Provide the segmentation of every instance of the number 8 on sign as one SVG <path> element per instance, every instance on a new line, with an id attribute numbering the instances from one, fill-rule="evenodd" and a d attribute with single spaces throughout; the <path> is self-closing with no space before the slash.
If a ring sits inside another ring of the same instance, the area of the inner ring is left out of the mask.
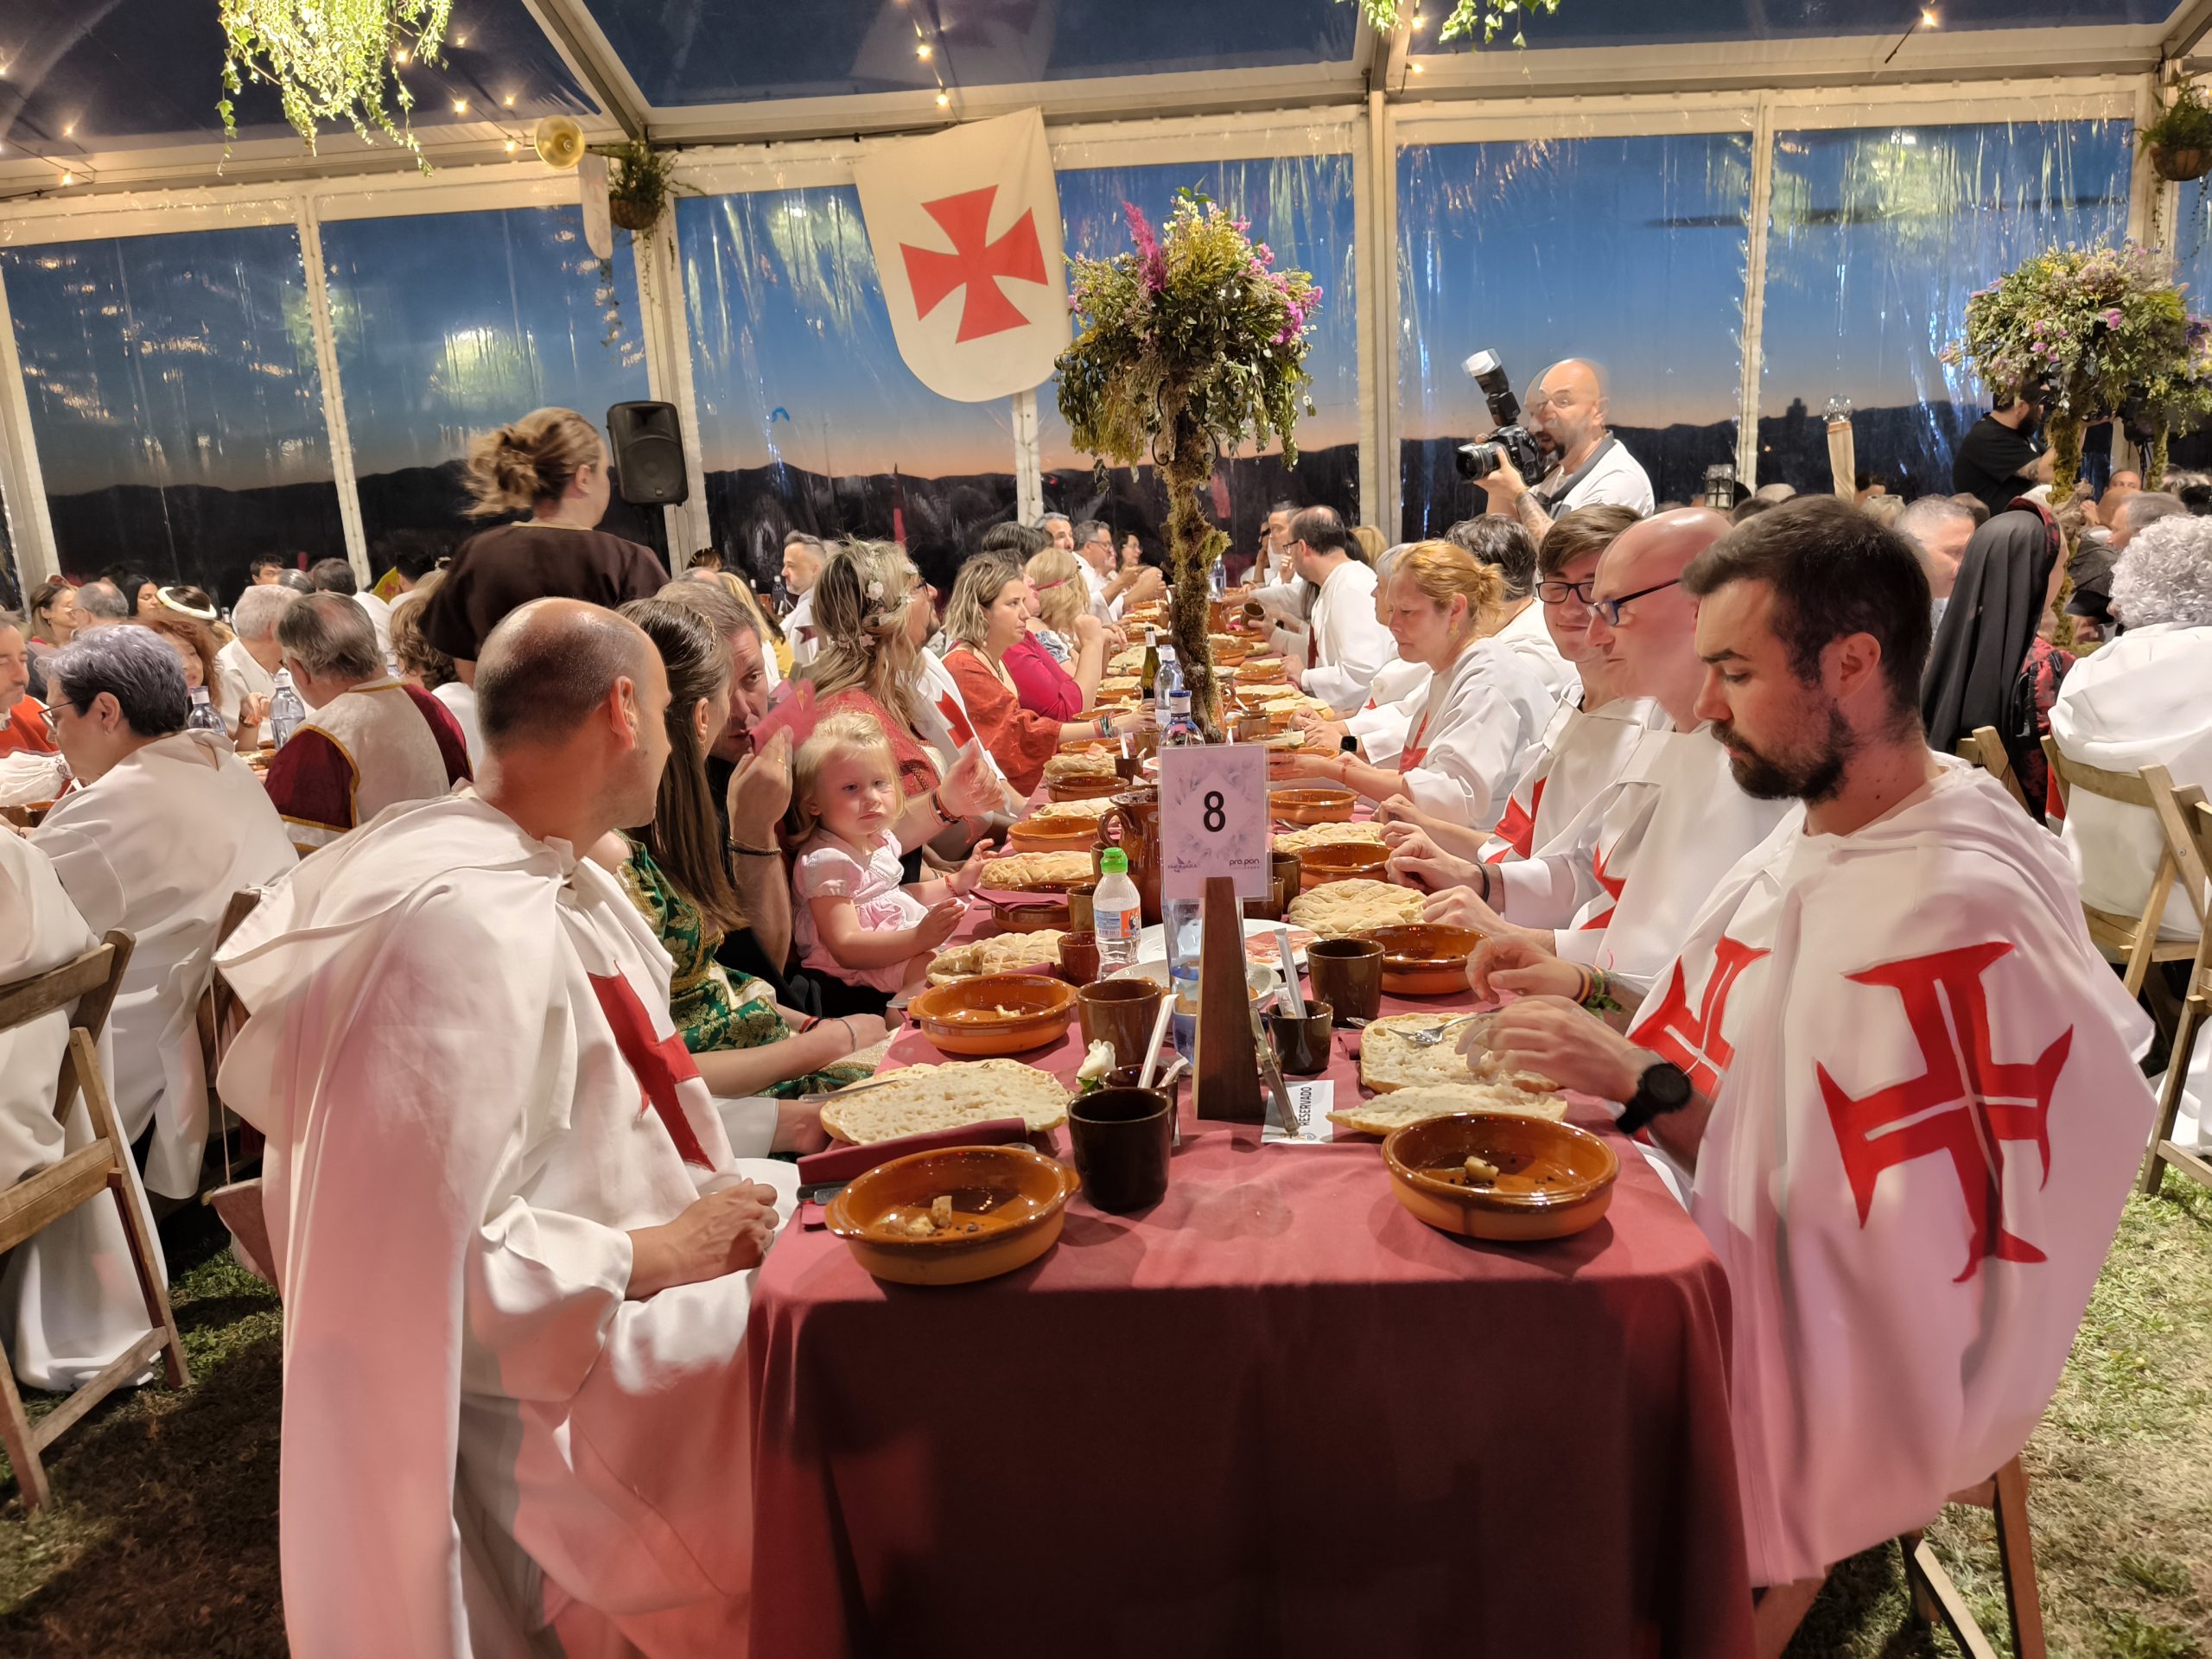
<path id="1" fill-rule="evenodd" d="M 1207 831 L 1218 834 L 1226 827 L 1224 798 L 1219 791 L 1211 791 L 1205 795 L 1203 823 Z"/>

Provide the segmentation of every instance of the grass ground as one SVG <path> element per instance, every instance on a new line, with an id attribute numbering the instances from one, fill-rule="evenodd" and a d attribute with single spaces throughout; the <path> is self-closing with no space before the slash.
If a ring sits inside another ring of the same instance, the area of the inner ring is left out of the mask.
<path id="1" fill-rule="evenodd" d="M 63 1441 L 50 1463 L 56 1501 L 27 1520 L 0 1461 L 0 1653 L 15 1659 L 164 1655 L 257 1656 L 283 1654 L 276 1559 L 277 1446 L 281 1373 L 279 1315 L 272 1293 L 232 1264 L 213 1215 L 194 1205 L 163 1225 L 179 1319 L 195 1377 L 188 1391 L 145 1390 L 106 1403 Z M 2170 1175 L 2163 1200 L 2132 1200 L 2056 1397 L 2027 1453 L 2034 1539 L 2051 1654 L 2061 1659 L 2212 1659 L 2212 1193 Z M 1913 1625 L 1897 1549 L 1874 1549 L 1838 1567 L 1790 1651 L 1796 1659 L 1956 1659 L 1950 1639 Z M 1988 1516 L 1953 1510 L 1932 1530 L 1936 1548 L 2002 1652 L 2010 1650 Z"/>

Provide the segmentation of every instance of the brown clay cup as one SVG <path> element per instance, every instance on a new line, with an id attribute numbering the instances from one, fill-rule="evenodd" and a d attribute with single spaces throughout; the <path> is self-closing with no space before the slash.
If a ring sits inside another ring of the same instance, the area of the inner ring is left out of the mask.
<path id="1" fill-rule="evenodd" d="M 1071 887 L 1066 895 L 1069 916 L 1069 931 L 1090 934 L 1095 927 L 1095 915 L 1093 905 L 1096 882 L 1090 882 Z"/>
<path id="2" fill-rule="evenodd" d="M 1064 932 L 1058 947 L 1059 966 L 1063 977 L 1078 987 L 1090 983 L 1098 977 L 1100 959 L 1095 932 L 1086 930 Z"/>
<path id="3" fill-rule="evenodd" d="M 1104 979 L 1079 987 L 1077 995 L 1078 1016 L 1084 1045 L 1103 1040 L 1113 1044 L 1116 1065 L 1141 1065 L 1165 988 L 1148 979 Z"/>
<path id="4" fill-rule="evenodd" d="M 1382 945 L 1372 940 L 1354 938 L 1318 939 L 1307 948 L 1308 972 L 1313 1001 L 1332 1005 L 1335 1025 L 1345 1025 L 1355 1020 L 1373 1020 L 1379 1014 L 1383 955 Z"/>
<path id="5" fill-rule="evenodd" d="M 1084 1197 L 1098 1210 L 1111 1211 L 1138 1210 L 1158 1203 L 1167 1186 L 1173 1104 L 1169 1096 L 1160 1090 L 1110 1087 L 1080 1096 L 1070 1103 L 1068 1122 L 1073 1160 Z"/>
<path id="6" fill-rule="evenodd" d="M 1271 855 L 1271 875 L 1278 894 L 1278 914 L 1300 895 L 1301 889 L 1301 867 L 1297 854 L 1276 852 Z"/>
<path id="7" fill-rule="evenodd" d="M 1268 1035 L 1285 1074 L 1312 1077 L 1325 1071 L 1329 1063 L 1333 1014 L 1330 1003 L 1308 1001 L 1308 1014 L 1302 1018 L 1281 1011 L 1270 1011 L 1267 1016 Z"/>

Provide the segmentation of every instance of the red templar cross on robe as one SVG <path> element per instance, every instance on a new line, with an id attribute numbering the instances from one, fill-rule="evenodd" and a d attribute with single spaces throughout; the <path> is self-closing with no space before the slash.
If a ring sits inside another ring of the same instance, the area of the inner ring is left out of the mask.
<path id="1" fill-rule="evenodd" d="M 1881 1173 L 1895 1165 L 1936 1154 L 1948 1155 L 1961 1186 L 1968 1223 L 1968 1257 L 1955 1283 L 1971 1278 L 1985 1256 L 2020 1262 L 2043 1262 L 2044 1254 L 2004 1226 L 2001 1142 L 2032 1141 L 2047 1181 L 2050 1160 L 2048 1110 L 2074 1036 L 2069 1026 L 2032 1061 L 1999 1061 L 1993 1053 L 1983 971 L 2014 949 L 2010 943 L 1993 942 L 1888 963 L 1847 976 L 1854 983 L 1894 988 L 1926 1065 L 1921 1076 L 1856 1099 L 1847 1095 L 1821 1065 L 1816 1076 L 1864 1227 Z"/>
<path id="2" fill-rule="evenodd" d="M 1733 1047 L 1722 1033 L 1727 1003 L 1737 980 L 1747 968 L 1770 953 L 1723 935 L 1715 947 L 1713 962 L 1697 1009 L 1688 1007 L 1682 963 L 1677 959 L 1665 995 L 1650 1016 L 1637 1020 L 1636 1036 L 1644 1046 L 1681 1068 L 1697 1090 L 1711 1100 L 1734 1058 Z"/>
<path id="3" fill-rule="evenodd" d="M 1047 276 L 1032 212 L 1025 212 L 995 242 L 988 239 L 990 213 L 998 188 L 989 186 L 924 203 L 925 211 L 944 230 L 953 246 L 950 253 L 900 244 L 918 314 L 925 317 L 956 289 L 966 289 L 957 340 L 962 342 L 1024 327 L 1028 320 L 998 286 L 1001 278 L 1044 283 Z"/>
<path id="4" fill-rule="evenodd" d="M 620 1050 L 641 1086 L 640 1116 L 647 1110 L 657 1111 L 683 1161 L 701 1167 L 712 1167 L 691 1127 L 677 1091 L 679 1084 L 699 1077 L 697 1069 L 679 1033 L 672 1032 L 667 1039 L 654 1039 L 650 1015 L 625 976 L 619 975 L 588 976 Z"/>
<path id="5" fill-rule="evenodd" d="M 1591 931 L 1605 928 L 1610 922 L 1625 886 L 1626 875 L 1616 877 L 1610 874 L 1605 849 L 1602 846 L 1593 849 L 1592 874 L 1596 882 L 1610 900 L 1605 909 L 1580 924 L 1578 931 Z"/>

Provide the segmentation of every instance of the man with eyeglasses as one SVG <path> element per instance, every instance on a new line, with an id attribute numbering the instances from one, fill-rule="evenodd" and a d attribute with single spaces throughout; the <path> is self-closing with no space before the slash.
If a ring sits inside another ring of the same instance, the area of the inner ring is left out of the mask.
<path id="1" fill-rule="evenodd" d="M 1560 514 L 1573 508 L 1604 504 L 1626 505 L 1642 516 L 1651 512 L 1656 499 L 1646 472 L 1608 430 L 1608 398 L 1599 368 L 1586 360 L 1570 359 L 1551 365 L 1532 388 L 1526 419 L 1527 429 L 1553 465 L 1533 486 L 1502 455 L 1497 469 L 1483 480 L 1491 513 L 1515 518 L 1540 542 Z"/>
<path id="2" fill-rule="evenodd" d="M 1727 754 L 1696 712 L 1705 671 L 1693 644 L 1697 602 L 1681 588 L 1681 574 L 1696 556 L 1729 533 L 1728 519 L 1709 508 L 1684 508 L 1638 522 L 1622 533 L 1597 561 L 1587 638 L 1621 694 L 1654 698 L 1666 719 L 1643 734 L 1616 781 L 1550 842 L 1536 844 L 1533 856 L 1478 867 L 1470 885 L 1432 894 L 1423 918 L 1471 927 L 1492 940 L 1511 940 L 1516 953 L 1499 987 L 1573 996 L 1593 1005 L 1615 1006 L 1609 985 L 1640 995 L 1681 944 L 1700 906 L 1738 857 L 1758 846 L 1786 813 L 1787 803 L 1751 798 L 1731 776 Z"/>

